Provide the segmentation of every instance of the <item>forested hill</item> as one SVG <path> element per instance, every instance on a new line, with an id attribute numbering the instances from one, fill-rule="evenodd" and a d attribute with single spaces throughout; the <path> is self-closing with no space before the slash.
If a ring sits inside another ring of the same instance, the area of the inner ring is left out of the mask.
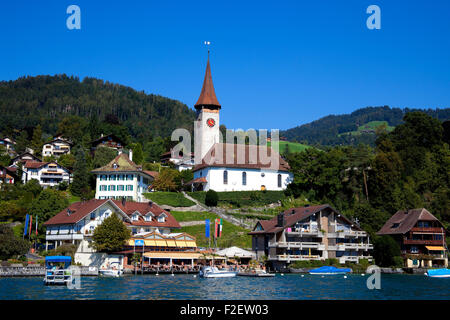
<path id="1" fill-rule="evenodd" d="M 326 146 L 341 145 L 357 145 L 360 143 L 374 145 L 376 137 L 376 126 L 385 125 L 388 130 L 402 123 L 402 119 L 406 113 L 414 111 L 421 111 L 429 115 L 442 121 L 450 119 L 450 108 L 440 109 L 407 109 L 385 107 L 368 107 L 356 110 L 350 114 L 338 115 L 329 115 L 313 122 L 280 132 L 280 135 L 287 138 L 287 140 L 300 142 L 312 145 L 322 145 Z M 367 123 L 367 128 L 363 127 Z"/>
<path id="2" fill-rule="evenodd" d="M 15 129 L 33 128 L 40 123 L 44 132 L 51 134 L 57 133 L 59 123 L 64 117 L 76 115 L 86 119 L 95 118 L 101 121 L 108 115 L 115 115 L 123 126 L 127 127 L 132 137 L 140 139 L 147 139 L 157 136 L 170 136 L 173 129 L 181 127 L 192 129 L 195 116 L 195 111 L 178 101 L 155 95 L 137 91 L 129 87 L 111 83 L 96 78 L 86 78 L 80 82 L 78 77 L 64 75 L 23 77 L 13 81 L 0 81 L 0 132 L 7 133 Z"/>

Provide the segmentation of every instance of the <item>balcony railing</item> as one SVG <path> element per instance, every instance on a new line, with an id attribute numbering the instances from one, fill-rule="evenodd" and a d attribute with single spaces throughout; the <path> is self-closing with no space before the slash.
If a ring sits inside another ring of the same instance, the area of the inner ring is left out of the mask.
<path id="1" fill-rule="evenodd" d="M 269 260 L 288 261 L 297 261 L 316 260 L 320 260 L 321 258 L 321 256 L 317 255 L 270 255 L 269 258 Z"/>
<path id="2" fill-rule="evenodd" d="M 296 229 L 291 231 L 286 231 L 286 235 L 294 236 L 307 237 L 315 236 L 316 237 L 323 237 L 323 233 L 319 230 L 314 230 L 306 229 L 308 230 L 300 229 Z"/>
<path id="3" fill-rule="evenodd" d="M 306 248 L 310 248 L 322 250 L 324 249 L 324 245 L 322 243 L 314 242 L 269 242 L 269 247 L 288 248 L 301 248 L 299 249 Z"/>
<path id="4" fill-rule="evenodd" d="M 358 231 L 346 230 L 342 230 L 344 231 L 340 231 L 332 232 L 328 233 L 327 236 L 329 238 L 336 238 L 355 237 L 366 237 L 367 235 L 368 234 L 364 231 Z"/>
<path id="5" fill-rule="evenodd" d="M 443 232 L 441 228 L 435 227 L 415 227 L 410 230 L 410 231 L 414 233 L 415 232 L 425 232 L 442 234 Z"/>
<path id="6" fill-rule="evenodd" d="M 443 244 L 443 241 L 441 240 L 420 240 L 406 239 L 404 237 L 403 241 L 403 244 L 408 245 L 436 245 L 438 246 Z"/>
<path id="7" fill-rule="evenodd" d="M 344 251 L 349 249 L 360 250 L 369 250 L 373 249 L 373 245 L 372 244 L 362 243 L 340 243 L 335 246 L 335 247 L 337 251 Z M 329 250 L 333 250 L 333 249 L 329 247 Z"/>

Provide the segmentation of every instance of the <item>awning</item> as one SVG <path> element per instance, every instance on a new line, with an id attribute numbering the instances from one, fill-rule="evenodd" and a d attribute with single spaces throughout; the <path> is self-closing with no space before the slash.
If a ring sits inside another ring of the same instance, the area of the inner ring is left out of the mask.
<path id="1" fill-rule="evenodd" d="M 176 243 L 177 247 L 187 247 L 187 245 L 185 241 L 181 240 L 176 240 Z"/>
<path id="2" fill-rule="evenodd" d="M 186 247 L 197 247 L 196 242 L 194 241 L 185 241 L 186 243 Z"/>
<path id="3" fill-rule="evenodd" d="M 144 252 L 144 257 L 151 258 L 160 258 L 171 259 L 169 258 L 176 259 L 199 259 L 202 254 L 194 252 L 146 252 L 145 254 Z"/>
<path id="4" fill-rule="evenodd" d="M 168 240 L 166 239 L 167 246 L 172 247 L 176 247 L 176 243 L 175 240 Z"/>
<path id="5" fill-rule="evenodd" d="M 426 246 L 427 249 L 431 251 L 445 251 L 445 248 L 441 246 Z"/>
<path id="6" fill-rule="evenodd" d="M 145 244 L 145 246 L 156 246 L 155 240 L 144 240 Z"/>
<path id="7" fill-rule="evenodd" d="M 159 240 L 155 240 L 155 245 L 158 246 L 165 246 L 163 247 L 167 246 L 166 240 L 157 239 Z"/>

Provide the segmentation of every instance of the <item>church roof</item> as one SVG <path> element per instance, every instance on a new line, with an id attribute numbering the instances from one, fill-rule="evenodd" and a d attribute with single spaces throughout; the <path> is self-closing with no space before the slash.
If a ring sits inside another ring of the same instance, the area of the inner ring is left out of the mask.
<path id="1" fill-rule="evenodd" d="M 203 85 L 200 96 L 198 99 L 196 104 L 195 105 L 195 109 L 199 109 L 203 106 L 211 106 L 221 108 L 221 106 L 218 101 L 215 92 L 211 74 L 211 71 L 209 59 L 209 54 L 208 52 L 208 57 L 206 70 Z"/>
<path id="2" fill-rule="evenodd" d="M 200 164 L 197 164 L 192 171 L 197 171 L 204 168 L 209 167 L 243 168 L 244 169 L 273 169 L 270 162 L 261 157 L 271 158 L 272 152 L 278 159 L 278 166 L 275 170 L 288 172 L 290 168 L 289 164 L 277 153 L 270 147 L 255 145 L 238 145 L 242 147 L 242 151 L 237 148 L 238 144 L 215 143 L 205 155 Z M 244 152 L 241 160 L 240 152 Z"/>

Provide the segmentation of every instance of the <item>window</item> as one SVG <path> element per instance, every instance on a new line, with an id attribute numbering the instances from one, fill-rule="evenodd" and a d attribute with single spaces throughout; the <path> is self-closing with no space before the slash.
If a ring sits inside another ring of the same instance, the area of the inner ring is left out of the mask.
<path id="1" fill-rule="evenodd" d="M 117 190 L 120 191 L 124 191 L 124 185 L 118 185 L 117 188 L 118 186 Z"/>
<path id="2" fill-rule="evenodd" d="M 144 217 L 144 220 L 147 221 L 151 221 L 151 215 L 148 215 Z"/>
<path id="3" fill-rule="evenodd" d="M 90 217 L 91 220 L 95 220 L 95 215 L 96 217 L 95 212 L 91 212 Z"/>
<path id="4" fill-rule="evenodd" d="M 228 173 L 226 169 L 223 174 L 223 184 L 227 184 L 228 182 Z"/>
<path id="5" fill-rule="evenodd" d="M 133 185 L 127 185 L 126 187 L 126 191 L 133 191 Z"/>
<path id="6" fill-rule="evenodd" d="M 281 174 L 278 174 L 278 188 L 281 188 L 282 186 L 282 178 Z"/>
<path id="7" fill-rule="evenodd" d="M 111 191 L 116 191 L 116 186 L 115 185 L 111 185 Z"/>
<path id="8" fill-rule="evenodd" d="M 165 222 L 165 216 L 162 215 L 157 218 L 158 222 Z"/>
<path id="9" fill-rule="evenodd" d="M 135 214 L 132 216 L 132 220 L 134 221 L 138 221 L 138 216 L 139 215 Z"/>
<path id="10" fill-rule="evenodd" d="M 246 185 L 247 183 L 247 181 L 246 172 L 243 172 L 242 175 L 242 185 Z"/>

